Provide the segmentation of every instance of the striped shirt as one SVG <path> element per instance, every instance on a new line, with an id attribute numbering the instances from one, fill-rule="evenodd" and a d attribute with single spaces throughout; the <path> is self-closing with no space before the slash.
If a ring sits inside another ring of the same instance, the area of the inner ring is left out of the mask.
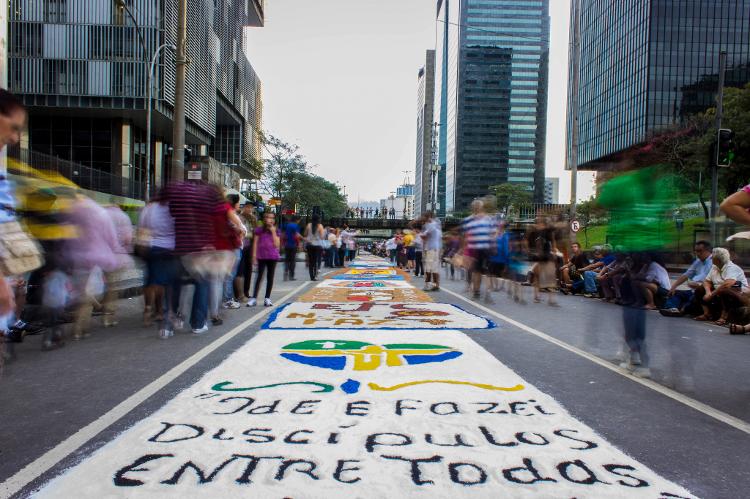
<path id="1" fill-rule="evenodd" d="M 214 239 L 214 214 L 220 206 L 222 201 L 217 192 L 207 184 L 180 182 L 168 186 L 165 193 L 169 204 L 170 213 L 174 219 L 175 239 L 175 253 L 181 255 L 198 252 L 208 249 L 213 249 Z"/>
<path id="2" fill-rule="evenodd" d="M 472 215 L 463 220 L 461 225 L 461 229 L 466 240 L 466 245 L 468 249 L 475 250 L 486 250 L 492 248 L 495 242 L 495 224 L 492 218 L 486 215 Z"/>

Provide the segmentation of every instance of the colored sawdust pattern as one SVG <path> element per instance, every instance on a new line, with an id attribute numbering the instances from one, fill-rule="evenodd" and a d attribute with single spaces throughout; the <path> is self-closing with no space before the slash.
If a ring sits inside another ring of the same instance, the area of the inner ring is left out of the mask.
<path id="1" fill-rule="evenodd" d="M 524 389 L 524 385 L 520 384 L 510 387 L 504 387 L 481 383 L 477 383 L 464 381 L 446 380 L 423 380 L 403 383 L 387 387 L 381 386 L 375 383 L 368 383 L 368 387 L 375 391 L 382 391 L 389 392 L 398 390 L 403 388 L 427 384 L 441 384 L 458 385 L 471 386 L 485 390 L 511 392 L 520 391 Z"/>

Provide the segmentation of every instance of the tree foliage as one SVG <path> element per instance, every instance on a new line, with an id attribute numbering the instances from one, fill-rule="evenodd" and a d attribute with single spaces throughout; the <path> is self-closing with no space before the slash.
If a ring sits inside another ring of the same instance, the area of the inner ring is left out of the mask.
<path id="1" fill-rule="evenodd" d="M 266 154 L 263 167 L 263 173 L 259 182 L 260 189 L 265 193 L 282 200 L 281 209 L 297 209 L 299 213 L 305 214 L 311 211 L 315 207 L 319 207 L 326 216 L 337 216 L 343 213 L 346 208 L 345 198 L 336 185 L 312 172 L 314 167 L 300 152 L 299 146 L 285 141 L 269 133 L 264 133 L 261 138 Z"/>
<path id="2" fill-rule="evenodd" d="M 522 184 L 503 183 L 495 186 L 491 186 L 490 190 L 494 195 L 496 199 L 498 211 L 508 217 L 513 211 L 517 211 L 521 208 L 528 205 L 532 202 L 532 192 L 526 189 Z"/>

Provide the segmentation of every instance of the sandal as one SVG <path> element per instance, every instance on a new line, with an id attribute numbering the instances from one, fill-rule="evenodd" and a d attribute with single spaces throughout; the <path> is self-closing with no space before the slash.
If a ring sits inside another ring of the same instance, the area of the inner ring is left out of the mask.
<path id="1" fill-rule="evenodd" d="M 730 324 L 729 325 L 729 331 L 730 335 L 742 335 L 746 334 L 750 332 L 750 328 L 749 330 L 750 325 Z"/>
<path id="2" fill-rule="evenodd" d="M 719 320 L 715 321 L 715 324 L 719 326 L 726 326 L 728 322 L 726 319 L 720 318 Z"/>
<path id="3" fill-rule="evenodd" d="M 695 321 L 710 321 L 711 319 L 711 317 L 705 314 L 703 314 L 694 318 Z"/>

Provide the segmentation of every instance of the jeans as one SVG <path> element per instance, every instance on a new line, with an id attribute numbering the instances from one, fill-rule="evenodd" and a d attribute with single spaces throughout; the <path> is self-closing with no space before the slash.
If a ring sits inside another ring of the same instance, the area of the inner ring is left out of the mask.
<path id="1" fill-rule="evenodd" d="M 584 271 L 584 288 L 585 292 L 593 294 L 597 293 L 596 277 L 599 273 L 595 271 Z"/>
<path id="2" fill-rule="evenodd" d="M 235 260 L 231 273 L 227 277 L 224 282 L 224 288 L 223 297 L 224 301 L 228 301 L 234 299 L 234 282 L 239 272 L 242 255 L 242 251 L 243 250 L 239 249 L 234 250 Z"/>
<path id="3" fill-rule="evenodd" d="M 397 251 L 396 249 L 392 249 L 390 250 L 389 251 L 389 258 L 391 263 L 394 264 L 396 263 L 396 259 Z"/>
<path id="4" fill-rule="evenodd" d="M 423 255 L 423 251 L 416 251 L 415 256 L 415 268 L 414 275 L 417 276 L 424 275 Z"/>
<path id="5" fill-rule="evenodd" d="M 668 298 L 665 304 L 664 309 L 670 309 L 674 308 L 676 309 L 683 310 L 684 307 L 688 306 L 693 299 L 694 295 L 694 290 L 677 290 L 673 296 Z"/>
<path id="6" fill-rule="evenodd" d="M 190 323 L 193 329 L 199 329 L 206 325 L 208 313 L 209 289 L 209 284 L 207 281 L 200 279 L 195 279 L 195 289 L 193 297 Z"/>
<path id="7" fill-rule="evenodd" d="M 623 321 L 625 332 L 625 341 L 631 352 L 639 352 L 641 359 L 641 365 L 648 368 L 649 360 L 646 344 L 646 311 L 639 308 L 623 307 Z"/>

